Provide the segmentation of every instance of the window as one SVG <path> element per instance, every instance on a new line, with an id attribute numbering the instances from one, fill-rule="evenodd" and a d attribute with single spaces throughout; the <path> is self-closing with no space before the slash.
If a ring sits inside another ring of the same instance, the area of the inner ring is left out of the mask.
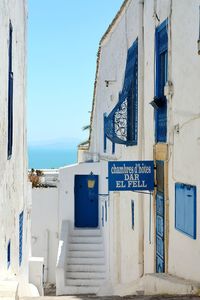
<path id="1" fill-rule="evenodd" d="M 106 152 L 106 141 L 107 137 L 113 144 L 112 153 L 115 153 L 114 144 L 123 144 L 127 146 L 137 145 L 138 139 L 138 40 L 136 39 L 128 50 L 126 62 L 126 66 L 123 86 L 122 91 L 119 91 L 118 102 L 108 116 L 104 115 L 104 152 Z"/>
<path id="2" fill-rule="evenodd" d="M 12 61 L 12 46 L 13 30 L 12 25 L 10 22 L 9 31 L 9 40 L 8 59 L 8 144 L 7 155 L 8 159 L 10 159 L 12 155 L 13 137 L 13 80 Z"/>
<path id="3" fill-rule="evenodd" d="M 135 222 L 134 217 L 134 200 L 132 200 L 131 203 L 131 210 L 132 224 L 132 228 L 134 231 L 134 220 Z"/>
<path id="4" fill-rule="evenodd" d="M 23 211 L 22 211 L 19 216 L 19 264 L 20 266 L 22 262 L 23 252 Z"/>
<path id="5" fill-rule="evenodd" d="M 196 187 L 194 186 L 184 184 L 180 183 L 176 183 L 175 186 L 175 228 L 180 231 L 192 238 L 196 240 Z"/>
<path id="6" fill-rule="evenodd" d="M 156 30 L 155 38 L 156 64 L 156 71 L 155 94 L 155 98 L 158 106 L 155 112 L 155 136 L 156 142 L 166 142 L 167 136 L 167 103 L 166 98 L 164 95 L 164 88 L 167 81 L 168 75 L 168 24 L 166 19 Z"/>
<path id="7" fill-rule="evenodd" d="M 11 241 L 9 240 L 7 247 L 7 268 L 11 267 L 10 266 L 11 258 Z"/>

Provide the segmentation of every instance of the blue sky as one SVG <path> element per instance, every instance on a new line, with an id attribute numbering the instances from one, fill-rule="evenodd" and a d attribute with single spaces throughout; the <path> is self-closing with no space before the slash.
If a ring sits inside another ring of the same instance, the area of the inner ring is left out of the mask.
<path id="1" fill-rule="evenodd" d="M 82 126 L 89 124 L 89 121 L 92 101 L 93 89 L 96 65 L 96 57 L 99 41 L 121 5 L 123 1 L 118 0 L 29 0 L 28 61 L 28 139 L 29 145 L 41 145 L 51 143 L 61 143 L 66 142 L 69 146 L 87 138 L 87 133 L 82 131 Z"/>

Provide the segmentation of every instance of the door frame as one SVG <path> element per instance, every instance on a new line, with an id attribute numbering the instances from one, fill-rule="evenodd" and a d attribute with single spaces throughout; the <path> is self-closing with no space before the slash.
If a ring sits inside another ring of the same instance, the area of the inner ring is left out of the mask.
<path id="1" fill-rule="evenodd" d="M 163 161 L 164 163 L 164 254 L 165 268 L 164 273 L 168 273 L 168 258 L 169 238 L 169 205 L 168 184 L 168 145 L 166 144 L 156 144 L 153 149 L 154 155 L 154 162 L 156 166 L 156 161 Z M 154 246 L 155 244 L 154 251 L 154 271 L 156 274 L 156 201 L 157 189 L 156 187 L 154 193 L 153 197 L 153 201 L 154 205 L 153 204 L 154 218 L 154 233 L 155 231 L 154 238 Z M 157 181 L 156 184 L 157 186 Z"/>

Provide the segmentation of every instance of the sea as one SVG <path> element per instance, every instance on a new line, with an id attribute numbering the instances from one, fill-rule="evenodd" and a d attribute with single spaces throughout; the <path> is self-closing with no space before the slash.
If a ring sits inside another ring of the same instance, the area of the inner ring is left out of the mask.
<path id="1" fill-rule="evenodd" d="M 28 165 L 29 169 L 33 168 L 34 169 L 40 169 L 59 168 L 68 165 L 73 164 L 77 162 L 77 147 L 72 148 L 68 149 L 64 148 L 60 148 L 52 147 L 54 148 L 47 147 L 43 147 L 29 146 L 28 149 Z"/>

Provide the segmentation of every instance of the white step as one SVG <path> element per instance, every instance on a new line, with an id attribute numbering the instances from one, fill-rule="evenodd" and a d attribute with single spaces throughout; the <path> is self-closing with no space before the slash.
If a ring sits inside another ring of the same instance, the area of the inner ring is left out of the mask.
<path id="1" fill-rule="evenodd" d="M 101 236 L 70 236 L 69 241 L 71 242 L 69 243 L 88 244 L 100 244 L 104 241 L 103 240 Z"/>
<path id="2" fill-rule="evenodd" d="M 67 265 L 67 267 L 66 271 L 73 272 L 99 272 L 97 273 L 101 272 L 105 272 L 105 265 L 81 265 L 75 264 L 73 265 Z"/>
<path id="3" fill-rule="evenodd" d="M 89 244 L 73 243 L 75 244 L 71 243 L 69 245 L 69 250 L 77 250 L 82 251 L 87 250 L 85 251 L 96 250 L 103 250 L 103 244 Z"/>
<path id="4" fill-rule="evenodd" d="M 92 278 L 90 279 L 105 279 L 105 272 L 70 272 L 68 271 L 66 275 L 67 275 L 67 279 L 81 279 L 83 278 L 88 279 Z"/>
<path id="5" fill-rule="evenodd" d="M 102 257 L 103 259 L 104 255 L 104 252 L 102 251 L 97 251 L 99 250 L 93 251 L 78 251 L 72 250 L 74 251 L 69 251 L 68 253 L 68 257 L 86 257 L 91 258 L 94 257 L 92 258 Z"/>
<path id="6" fill-rule="evenodd" d="M 101 230 L 97 229 L 73 229 L 71 233 L 71 236 L 101 236 Z"/>
<path id="7" fill-rule="evenodd" d="M 82 265 L 86 265 L 84 264 L 89 265 L 100 265 L 104 264 L 104 258 L 98 257 L 99 258 L 77 257 L 73 258 L 69 257 L 67 259 L 67 264 L 70 265 L 77 265 L 75 264 Z"/>
<path id="8" fill-rule="evenodd" d="M 104 281 L 105 280 L 99 279 L 67 279 L 66 284 L 68 286 L 87 286 L 91 287 L 93 286 L 97 287 L 102 285 Z"/>
<path id="9" fill-rule="evenodd" d="M 97 293 L 99 289 L 99 287 L 93 287 L 83 286 L 79 287 L 75 286 L 65 286 L 63 290 L 63 295 L 68 295 L 85 294 L 97 294 Z"/>

